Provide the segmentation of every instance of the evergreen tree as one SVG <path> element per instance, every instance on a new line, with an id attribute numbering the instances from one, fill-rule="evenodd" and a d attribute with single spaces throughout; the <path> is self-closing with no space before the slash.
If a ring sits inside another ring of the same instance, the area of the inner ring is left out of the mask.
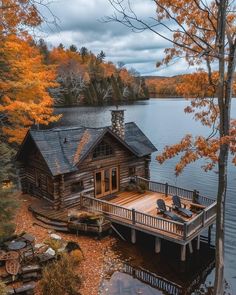
<path id="1" fill-rule="evenodd" d="M 102 50 L 97 56 L 97 61 L 100 63 L 102 63 L 104 60 L 106 56 L 104 52 Z"/>
<path id="2" fill-rule="evenodd" d="M 58 46 L 58 49 L 64 50 L 64 46 L 61 42 Z"/>
<path id="3" fill-rule="evenodd" d="M 45 64 L 48 64 L 49 62 L 49 57 L 50 53 L 47 45 L 45 41 L 43 40 L 45 39 L 41 39 L 39 40 L 37 45 L 39 49 L 41 54 L 43 55 Z"/>
<path id="4" fill-rule="evenodd" d="M 73 52 L 77 52 L 77 48 L 73 43 L 71 46 L 70 44 L 69 50 Z"/>
<path id="5" fill-rule="evenodd" d="M 83 64 L 85 62 L 86 58 L 89 54 L 88 49 L 87 48 L 83 46 L 83 47 L 80 48 L 80 51 L 79 51 L 82 58 Z"/>
<path id="6" fill-rule="evenodd" d="M 1 169 L 0 174 L 0 241 L 14 232 L 14 224 L 12 223 L 12 219 L 14 215 L 17 205 L 16 201 L 12 197 L 12 192 L 14 188 L 14 182 L 16 178 L 15 170 L 13 165 L 12 160 L 14 154 L 14 150 L 1 138 L 0 145 L 0 165 Z"/>

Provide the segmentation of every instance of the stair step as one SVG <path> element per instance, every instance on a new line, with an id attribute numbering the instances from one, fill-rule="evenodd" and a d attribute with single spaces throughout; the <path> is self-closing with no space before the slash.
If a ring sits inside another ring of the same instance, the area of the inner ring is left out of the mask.
<path id="1" fill-rule="evenodd" d="M 75 207 L 77 206 L 77 208 L 80 204 L 80 202 L 63 202 L 62 206 L 64 207 L 62 208 L 68 208 L 66 209 L 70 208 Z"/>
<path id="2" fill-rule="evenodd" d="M 34 214 L 35 218 L 41 221 L 46 224 L 54 226 L 65 227 L 67 227 L 67 223 L 65 222 L 55 221 L 47 218 L 40 215 Z"/>
<path id="3" fill-rule="evenodd" d="M 69 232 L 69 229 L 66 227 L 62 227 L 54 226 L 46 224 L 45 223 L 38 220 L 38 221 L 33 223 L 33 225 L 36 225 L 44 228 L 58 231 L 65 232 Z"/>

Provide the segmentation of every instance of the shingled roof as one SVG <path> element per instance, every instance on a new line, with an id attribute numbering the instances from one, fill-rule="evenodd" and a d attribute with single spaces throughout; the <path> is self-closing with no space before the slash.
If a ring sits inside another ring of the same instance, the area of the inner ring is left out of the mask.
<path id="1" fill-rule="evenodd" d="M 152 152 L 157 151 L 155 147 L 134 122 L 125 124 L 125 139 L 123 140 L 113 133 L 110 127 L 96 128 L 77 127 L 65 128 L 56 128 L 48 130 L 30 130 L 27 135 L 22 145 L 17 157 L 18 158 L 27 140 L 27 137 L 31 137 L 41 153 L 53 176 L 54 176 L 71 172 L 78 170 L 78 165 L 88 154 L 103 137 L 104 135 L 108 133 L 115 137 L 118 140 L 129 150 L 138 157 L 140 157 L 151 154 Z"/>

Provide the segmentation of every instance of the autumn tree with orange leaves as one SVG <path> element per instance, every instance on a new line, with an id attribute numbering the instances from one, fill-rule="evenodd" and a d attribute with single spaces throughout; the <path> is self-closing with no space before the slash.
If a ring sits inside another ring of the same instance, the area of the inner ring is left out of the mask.
<path id="1" fill-rule="evenodd" d="M 43 64 L 43 58 L 39 51 L 34 44 L 32 37 L 27 32 L 28 27 L 37 27 L 42 22 L 42 18 L 38 10 L 33 1 L 28 0 L 20 1 L 7 0 L 1 1 L 0 8 L 0 20 L 0 108 L 1 130 L 10 142 L 20 143 L 24 137 L 28 129 L 34 124 L 41 124 L 46 125 L 60 117 L 53 115 L 53 101 L 48 92 L 48 88 L 55 87 L 55 74 L 54 69 Z"/>
<path id="2" fill-rule="evenodd" d="M 138 16 L 132 8 L 131 0 L 109 0 L 115 11 L 114 16 L 105 18 L 106 22 L 116 21 L 137 32 L 148 30 L 172 44 L 170 48 L 165 49 L 165 56 L 162 62 L 158 62 L 157 66 L 165 65 L 178 58 L 184 58 L 190 66 L 205 67 L 189 77 L 177 89 L 185 98 L 191 93 L 195 93 L 195 98 L 184 111 L 194 114 L 195 119 L 201 121 L 202 124 L 210 127 L 212 132 L 207 138 L 200 136 L 193 138 L 190 134 L 185 136 L 178 144 L 165 148 L 164 152 L 156 158 L 161 163 L 179 154 L 181 158 L 176 167 L 176 174 L 181 173 L 185 166 L 201 158 L 206 158 L 206 164 L 204 169 L 208 170 L 217 165 L 218 171 L 217 213 L 216 230 L 216 266 L 214 290 L 214 295 L 222 295 L 224 291 L 224 242 L 225 210 L 227 183 L 227 170 L 229 151 L 235 155 L 236 149 L 236 122 L 231 117 L 231 104 L 236 58 L 236 18 L 234 1 L 220 0 L 203 1 L 199 0 L 153 0 L 156 10 L 156 18 L 143 19 Z M 218 65 L 218 70 L 213 72 L 213 65 Z M 236 156 L 232 160 L 236 165 Z"/>

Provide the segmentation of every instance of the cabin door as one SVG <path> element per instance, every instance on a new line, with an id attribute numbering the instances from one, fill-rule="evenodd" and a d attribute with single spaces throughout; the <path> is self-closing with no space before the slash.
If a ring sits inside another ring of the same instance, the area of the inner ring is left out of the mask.
<path id="1" fill-rule="evenodd" d="M 95 175 L 95 194 L 97 198 L 102 197 L 115 192 L 118 191 L 119 187 L 118 171 L 118 167 L 114 167 L 110 168 L 107 168 L 96 172 Z"/>

